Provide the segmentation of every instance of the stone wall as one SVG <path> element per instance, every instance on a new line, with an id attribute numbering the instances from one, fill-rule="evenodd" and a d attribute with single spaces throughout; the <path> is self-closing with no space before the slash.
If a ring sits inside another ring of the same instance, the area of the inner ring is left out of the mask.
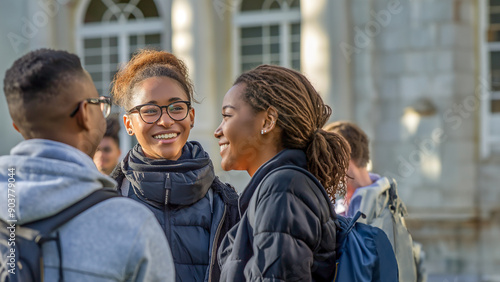
<path id="1" fill-rule="evenodd" d="M 29 40 L 23 33 L 23 21 L 28 18 L 27 11 L 27 5 L 21 1 L 2 1 L 0 11 L 0 19 L 2 19 L 0 26 L 0 34 L 2 38 L 0 45 L 1 54 L 0 59 L 0 85 L 1 89 L 0 106 L 0 124 L 1 138 L 0 155 L 9 154 L 11 148 L 23 139 L 21 135 L 12 127 L 12 120 L 9 113 L 3 90 L 3 80 L 6 70 L 11 67 L 14 61 L 28 50 L 30 45 Z"/>
<path id="2" fill-rule="evenodd" d="M 479 104 L 475 94 L 480 64 L 478 53 L 477 26 L 479 19 L 477 0 L 361 0 L 351 2 L 352 31 L 350 44 L 356 48 L 352 56 L 353 94 L 355 101 L 354 120 L 366 129 L 372 139 L 372 155 L 374 171 L 398 179 L 399 191 L 410 212 L 408 223 L 415 239 L 423 243 L 427 256 L 427 266 L 432 282 L 450 278 L 459 281 L 492 281 L 499 272 L 495 267 L 498 263 L 498 255 L 488 250 L 495 250 L 493 234 L 500 228 L 493 221 L 498 219 L 498 178 L 499 162 L 493 160 L 482 166 L 478 157 L 479 149 Z"/>

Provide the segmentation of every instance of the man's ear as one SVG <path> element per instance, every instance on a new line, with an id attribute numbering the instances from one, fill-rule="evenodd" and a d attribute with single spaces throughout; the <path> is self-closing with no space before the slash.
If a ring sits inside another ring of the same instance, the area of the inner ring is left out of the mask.
<path id="1" fill-rule="evenodd" d="M 16 124 L 13 122 L 12 124 L 15 130 L 19 132 L 20 134 L 20 131 Z"/>
<path id="2" fill-rule="evenodd" d="M 123 120 L 125 128 L 127 132 L 130 136 L 134 135 L 133 129 L 133 125 L 130 117 L 126 114 L 124 115 L 123 116 Z"/>
<path id="3" fill-rule="evenodd" d="M 82 101 L 79 106 L 80 108 L 76 114 L 75 117 L 78 125 L 85 130 L 89 131 L 92 127 L 90 116 L 91 114 L 89 111 L 89 105 L 87 101 Z"/>

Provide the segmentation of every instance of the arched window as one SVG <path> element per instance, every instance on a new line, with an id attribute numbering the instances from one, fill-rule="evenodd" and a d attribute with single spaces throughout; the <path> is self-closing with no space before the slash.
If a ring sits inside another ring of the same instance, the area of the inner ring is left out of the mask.
<path id="1" fill-rule="evenodd" d="M 234 14 L 234 22 L 236 38 L 235 63 L 235 70 L 240 73 L 261 64 L 275 64 L 300 70 L 300 0 L 240 0 L 239 10 Z"/>
<path id="2" fill-rule="evenodd" d="M 164 27 L 158 10 L 153 0 L 90 0 L 86 8 L 79 31 L 79 50 L 85 69 L 91 74 L 100 95 L 109 95 L 110 84 L 118 68 L 119 64 L 127 62 L 136 50 L 147 46 L 158 49 L 162 48 L 162 34 Z"/>

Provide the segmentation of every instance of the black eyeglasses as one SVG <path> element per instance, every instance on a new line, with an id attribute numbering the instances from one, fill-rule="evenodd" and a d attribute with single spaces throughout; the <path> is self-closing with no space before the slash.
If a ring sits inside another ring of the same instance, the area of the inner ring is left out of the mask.
<path id="1" fill-rule="evenodd" d="M 111 98 L 109 97 L 102 96 L 98 98 L 90 98 L 83 100 L 86 101 L 90 104 L 96 105 L 100 105 L 104 118 L 108 117 L 110 113 L 112 103 L 111 102 Z M 70 114 L 70 117 L 74 117 L 78 111 L 80 107 L 80 106 L 83 101 L 80 101 L 74 111 Z"/>
<path id="2" fill-rule="evenodd" d="M 126 113 L 129 114 L 138 112 L 142 120 L 146 123 L 151 124 L 155 123 L 162 117 L 163 111 L 162 109 L 165 108 L 168 115 L 172 120 L 177 121 L 181 121 L 185 119 L 188 115 L 191 103 L 187 101 L 177 101 L 165 106 L 161 106 L 154 104 L 147 104 L 139 105 L 133 108 Z"/>

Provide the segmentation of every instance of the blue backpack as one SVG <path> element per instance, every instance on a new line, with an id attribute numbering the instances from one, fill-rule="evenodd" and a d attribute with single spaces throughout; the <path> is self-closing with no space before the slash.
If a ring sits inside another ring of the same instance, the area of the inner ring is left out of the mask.
<path id="1" fill-rule="evenodd" d="M 387 282 L 398 281 L 398 264 L 391 244 L 387 236 L 384 231 L 378 228 L 358 222 L 359 217 L 366 217 L 359 211 L 354 218 L 347 218 L 336 214 L 329 197 L 320 182 L 308 171 L 299 167 L 290 165 L 286 165 L 273 170 L 273 172 L 284 169 L 293 169 L 302 172 L 310 178 L 322 192 L 325 198 L 330 204 L 330 209 L 331 215 L 335 220 L 337 226 L 336 249 L 337 256 L 335 268 L 336 268 L 334 282 L 363 282 L 374 281 Z"/>
<path id="2" fill-rule="evenodd" d="M 389 240 L 384 231 L 378 228 L 358 222 L 359 217 L 366 217 L 360 211 L 352 219 L 337 215 L 338 222 L 337 243 L 338 247 L 337 252 L 336 273 L 334 281 L 398 281 L 398 266 L 396 258 Z"/>

